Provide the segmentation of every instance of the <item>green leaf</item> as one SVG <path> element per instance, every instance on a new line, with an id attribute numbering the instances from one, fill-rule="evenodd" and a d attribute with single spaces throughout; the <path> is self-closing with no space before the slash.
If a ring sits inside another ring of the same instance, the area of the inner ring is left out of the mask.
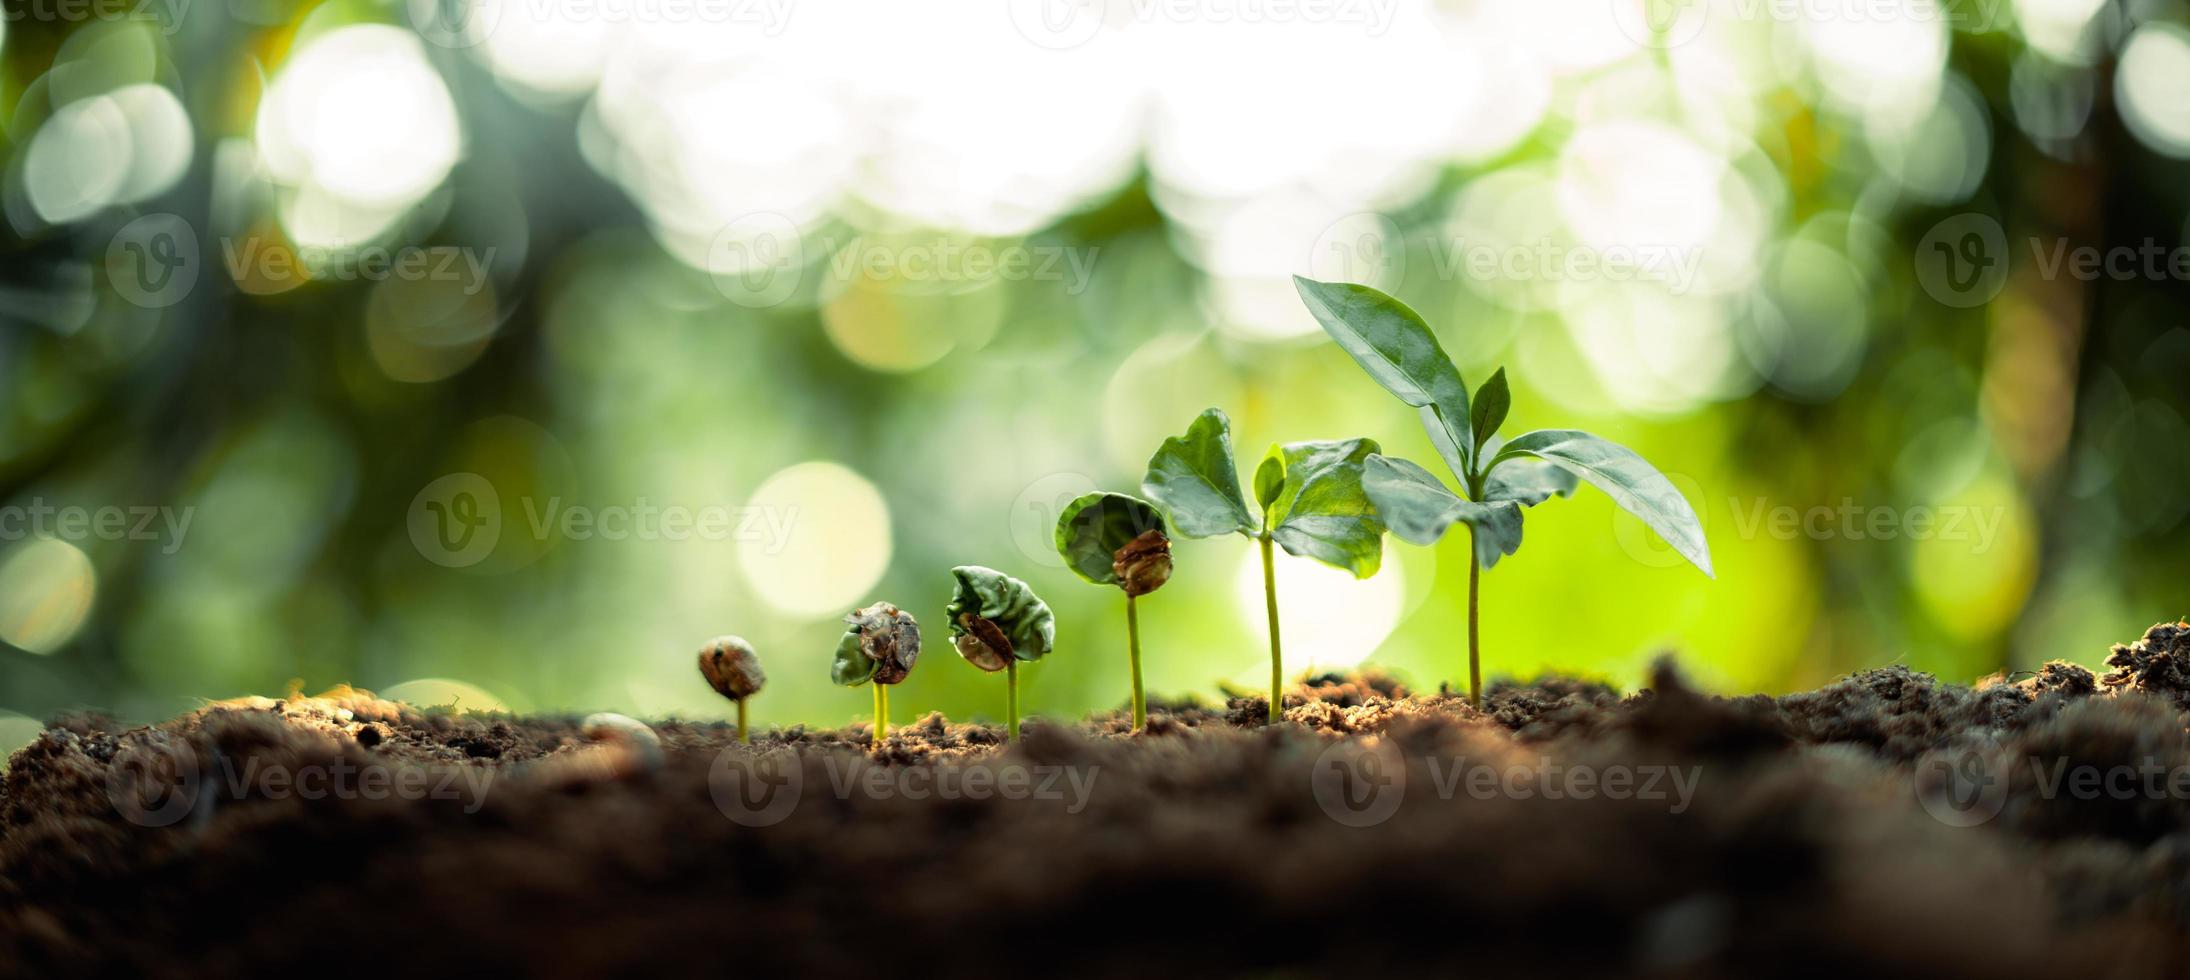
<path id="1" fill-rule="evenodd" d="M 1373 575 L 1380 566 L 1383 525 L 1362 488 L 1363 463 L 1380 448 L 1373 439 L 1353 439 L 1289 443 L 1279 448 L 1284 477 L 1282 487 L 1269 509 L 1271 537 L 1290 554 L 1307 557 L 1350 571 L 1357 579 Z"/>
<path id="2" fill-rule="evenodd" d="M 1511 500 L 1526 506 L 1533 506 L 1553 496 L 1570 496 L 1577 485 L 1578 479 L 1575 474 L 1552 464 L 1530 458 L 1506 458 L 1486 478 L 1482 495 L 1484 501 Z"/>
<path id="3" fill-rule="evenodd" d="M 1285 466 L 1281 447 L 1273 445 L 1256 470 L 1254 486 L 1257 503 L 1266 516 L 1270 507 L 1283 491 L 1285 483 Z"/>
<path id="4" fill-rule="evenodd" d="M 874 676 L 878 662 L 867 657 L 862 651 L 858 629 L 854 627 L 845 632 L 837 645 L 831 670 L 831 678 L 834 683 L 845 686 L 857 686 L 868 682 Z"/>
<path id="5" fill-rule="evenodd" d="M 1468 390 L 1459 371 L 1422 318 L 1403 303 L 1375 289 L 1357 284 L 1319 282 L 1295 275 L 1294 282 L 1305 304 L 1325 330 L 1373 379 L 1410 406 L 1425 409 L 1422 417 L 1434 440 L 1442 437 L 1447 444 L 1438 447 L 1458 476 L 1464 474 L 1475 442 L 1468 428 L 1470 417 Z M 1452 465 L 1456 455 L 1462 462 Z"/>
<path id="6" fill-rule="evenodd" d="M 1526 456 L 1539 458 L 1569 471 L 1607 493 L 1621 507 L 1636 516 L 1708 576 L 1714 575 L 1702 527 L 1692 507 L 1663 475 L 1633 451 L 1579 430 L 1540 430 L 1524 434 L 1507 443 L 1490 465 L 1493 473 L 1512 458 Z"/>
<path id="7" fill-rule="evenodd" d="M 1119 584 L 1113 565 L 1117 551 L 1145 531 L 1164 529 L 1163 519 L 1157 509 L 1146 501 L 1128 495 L 1108 492 L 1095 492 L 1077 498 L 1067 505 L 1060 517 L 1054 536 L 1057 549 L 1072 570 L 1086 581 L 1097 584 Z"/>
<path id="8" fill-rule="evenodd" d="M 1493 567 L 1502 556 L 1514 553 L 1521 544 L 1522 522 L 1520 505 L 1512 501 L 1474 502 L 1465 500 L 1445 487 L 1436 477 L 1415 463 L 1401 458 L 1372 455 L 1364 463 L 1363 488 L 1385 524 L 1401 539 L 1417 545 L 1434 545 L 1455 522 L 1471 526 L 1475 556 L 1485 568 Z"/>
<path id="9" fill-rule="evenodd" d="M 1506 419 L 1510 406 L 1510 393 L 1503 369 L 1499 368 L 1487 382 L 1476 392 L 1471 409 L 1471 422 L 1476 448 L 1480 449 L 1496 432 Z"/>
<path id="10" fill-rule="evenodd" d="M 1199 415 L 1189 426 L 1184 436 L 1167 438 L 1151 458 L 1141 487 L 1147 498 L 1168 512 L 1176 532 L 1195 539 L 1236 532 L 1257 533 L 1261 525 L 1241 495 L 1230 438 L 1228 417 L 1220 410 L 1212 407 Z"/>
<path id="11" fill-rule="evenodd" d="M 962 614 L 970 613 L 995 624 L 1012 644 L 1012 656 L 1021 661 L 1034 661 L 1054 649 L 1055 621 L 1052 611 L 1025 582 L 990 568 L 979 566 L 959 566 L 952 569 L 957 588 L 945 611 L 953 637 L 968 632 L 961 622 Z"/>

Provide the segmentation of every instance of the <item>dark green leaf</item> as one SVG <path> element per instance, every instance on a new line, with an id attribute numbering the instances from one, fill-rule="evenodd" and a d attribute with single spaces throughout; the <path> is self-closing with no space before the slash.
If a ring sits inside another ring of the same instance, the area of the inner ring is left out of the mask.
<path id="1" fill-rule="evenodd" d="M 1145 531 L 1162 529 L 1165 523 L 1153 504 L 1132 496 L 1108 492 L 1085 494 L 1069 503 L 1061 515 L 1055 533 L 1056 547 L 1071 569 L 1082 578 L 1095 584 L 1119 584 L 1113 565 L 1117 551 Z"/>
<path id="2" fill-rule="evenodd" d="M 1284 485 L 1268 510 L 1272 538 L 1290 554 L 1312 558 L 1364 578 L 1374 574 L 1380 565 L 1383 525 L 1362 489 L 1362 463 L 1380 448 L 1372 439 L 1296 442 L 1280 447 Z"/>
<path id="3" fill-rule="evenodd" d="M 1452 492 L 1425 469 L 1405 459 L 1373 455 L 1364 462 L 1363 487 L 1384 523 L 1400 538 L 1418 545 L 1434 545 L 1454 522 L 1471 526 L 1475 555 L 1485 568 L 1494 566 L 1501 556 L 1514 553 L 1521 544 L 1521 506 L 1511 501 L 1471 502 Z"/>
<path id="4" fill-rule="evenodd" d="M 1293 280 L 1306 306 L 1326 331 L 1372 378 L 1408 405 L 1424 409 L 1423 419 L 1434 440 L 1441 437 L 1455 449 L 1449 454 L 1443 444 L 1439 448 L 1450 466 L 1456 453 L 1463 462 L 1454 468 L 1456 475 L 1464 474 L 1475 442 L 1469 429 L 1470 412 L 1468 391 L 1460 373 L 1421 317 L 1405 304 L 1373 288 L 1357 284 L 1319 282 L 1296 276 Z"/>
<path id="5" fill-rule="evenodd" d="M 1471 421 L 1476 447 L 1480 447 L 1492 437 L 1505 420 L 1510 406 L 1510 392 L 1502 367 L 1476 392 L 1471 408 Z"/>
<path id="6" fill-rule="evenodd" d="M 1285 483 L 1285 470 L 1282 449 L 1274 444 L 1258 467 L 1255 476 L 1255 493 L 1258 506 L 1267 514 L 1268 509 L 1283 491 Z"/>
<path id="7" fill-rule="evenodd" d="M 1648 462 L 1626 448 L 1579 430 L 1541 430 L 1521 435 L 1505 445 L 1491 465 L 1493 474 L 1513 457 L 1534 456 L 1568 470 L 1607 493 L 1622 508 L 1635 515 L 1707 575 L 1713 575 L 1707 543 L 1695 512 L 1674 486 Z"/>
<path id="8" fill-rule="evenodd" d="M 1242 497 L 1230 440 L 1228 419 L 1222 411 L 1213 407 L 1200 414 L 1189 426 L 1184 436 L 1167 438 L 1149 461 L 1142 488 L 1147 498 L 1168 512 L 1174 529 L 1187 537 L 1200 538 L 1236 532 L 1257 533 L 1261 525 Z"/>
<path id="9" fill-rule="evenodd" d="M 1054 648 L 1055 621 L 1052 611 L 1025 582 L 995 570 L 981 566 L 960 566 L 951 569 L 957 586 L 945 610 L 953 637 L 968 632 L 961 617 L 968 613 L 994 623 L 1011 643 L 1013 656 L 1020 661 L 1035 661 Z"/>

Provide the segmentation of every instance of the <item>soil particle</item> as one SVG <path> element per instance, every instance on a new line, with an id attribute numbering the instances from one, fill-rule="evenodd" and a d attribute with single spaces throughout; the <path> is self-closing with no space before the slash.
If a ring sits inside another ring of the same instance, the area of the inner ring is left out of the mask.
<path id="1" fill-rule="evenodd" d="M 2175 622 L 2155 625 L 2136 643 L 2113 645 L 2106 662 L 2111 669 L 2100 679 L 2100 684 L 2111 691 L 2134 690 L 2167 700 L 2179 709 L 2190 709 L 2190 623 Z"/>
<path id="2" fill-rule="evenodd" d="M 1140 737 L 1120 711 L 1072 724 L 1032 717 L 1011 745 L 996 726 L 921 716 L 876 745 L 866 725 L 761 731 L 744 747 L 726 724 L 659 720 L 660 766 L 630 767 L 572 720 L 424 711 L 345 688 L 321 697 L 225 701 L 154 727 L 127 727 L 93 715 L 60 719 L 13 758 L 0 783 L 0 959 L 10 975 L 205 977 L 276 972 L 326 973 L 357 949 L 412 973 L 562 976 L 876 975 L 1402 975 L 2162 977 L 2190 968 L 2190 793 L 2076 794 L 2070 772 L 2190 768 L 2187 717 L 2154 662 L 2179 636 L 2156 627 L 2100 684 L 2071 664 L 2049 664 L 2026 681 L 1966 688 L 1892 665 L 1788 697 L 1713 698 L 1689 687 L 1667 660 L 1634 695 L 1571 678 L 1493 686 L 1480 713 L 1452 693 L 1414 695 L 1388 677 L 1323 675 L 1285 692 L 1285 723 L 1264 725 L 1260 698 L 1236 698 L 1223 709 L 1158 700 Z M 1918 794 L 1923 767 L 1942 757 L 1989 767 L 1977 821 L 1941 817 Z M 303 794 L 271 772 L 352 772 L 351 789 L 412 779 L 449 792 Z M 753 774 L 768 760 L 794 805 L 770 819 L 726 772 Z M 185 801 L 167 822 L 132 821 L 127 802 Z M 886 949 L 873 934 L 878 901 L 889 913 Z M 194 793 L 171 796 L 194 765 Z"/>

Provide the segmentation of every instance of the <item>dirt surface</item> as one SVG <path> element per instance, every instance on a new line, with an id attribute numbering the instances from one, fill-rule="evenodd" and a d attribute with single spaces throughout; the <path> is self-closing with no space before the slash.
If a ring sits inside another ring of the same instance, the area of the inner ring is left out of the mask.
<path id="1" fill-rule="evenodd" d="M 2167 623 L 2112 653 L 2105 677 L 2065 664 L 1968 688 L 1888 666 L 1801 695 L 1723 699 L 1696 694 L 1661 664 L 1650 689 L 1631 695 L 1568 679 L 1494 689 L 1481 714 L 1453 695 L 1412 695 L 1385 677 L 1319 677 L 1288 694 L 1285 725 L 1263 726 L 1260 698 L 1216 708 L 1159 703 L 1140 737 L 1115 714 L 1074 727 L 1034 722 L 1008 747 L 997 728 L 925 718 L 873 746 L 867 729 L 767 731 L 743 748 L 724 724 L 631 725 L 425 712 L 347 688 L 314 698 L 227 701 L 154 728 L 123 729 L 96 717 L 63 718 L 13 758 L 0 791 L 0 976 L 188 976 L 258 973 L 711 976 L 1357 976 L 1421 970 L 1472 975 L 2158 977 L 2190 972 L 2190 627 Z"/>

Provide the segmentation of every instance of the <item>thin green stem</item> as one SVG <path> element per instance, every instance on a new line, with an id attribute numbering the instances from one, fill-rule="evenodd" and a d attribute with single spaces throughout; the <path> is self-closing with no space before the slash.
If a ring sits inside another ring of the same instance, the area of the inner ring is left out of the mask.
<path id="1" fill-rule="evenodd" d="M 1268 723 L 1275 724 L 1282 719 L 1282 693 L 1283 677 L 1282 654 L 1277 597 L 1275 589 L 1272 539 L 1266 534 L 1259 537 L 1265 592 L 1271 663 L 1271 683 L 1268 712 Z"/>
<path id="2" fill-rule="evenodd" d="M 743 699 L 737 700 L 737 739 L 742 744 L 749 744 L 748 711 L 747 702 Z"/>
<path id="3" fill-rule="evenodd" d="M 1019 737 L 1019 712 L 1017 659 L 1007 660 L 1007 740 L 1016 741 Z"/>
<path id="4" fill-rule="evenodd" d="M 1132 699 L 1132 730 L 1138 733 L 1146 728 L 1146 711 L 1141 672 L 1139 635 L 1136 602 L 1136 597 L 1128 594 L 1126 600 Z"/>
<path id="5" fill-rule="evenodd" d="M 1482 707 L 1479 649 L 1479 591 L 1480 561 L 1476 553 L 1474 539 L 1476 532 L 1471 524 L 1470 529 L 1470 559 L 1468 589 L 1468 646 L 1469 688 L 1471 705 L 1479 711 Z"/>
<path id="6" fill-rule="evenodd" d="M 874 740 L 878 746 L 889 735 L 888 703 L 887 686 L 876 682 L 872 686 L 874 690 L 874 705 L 875 717 Z"/>

